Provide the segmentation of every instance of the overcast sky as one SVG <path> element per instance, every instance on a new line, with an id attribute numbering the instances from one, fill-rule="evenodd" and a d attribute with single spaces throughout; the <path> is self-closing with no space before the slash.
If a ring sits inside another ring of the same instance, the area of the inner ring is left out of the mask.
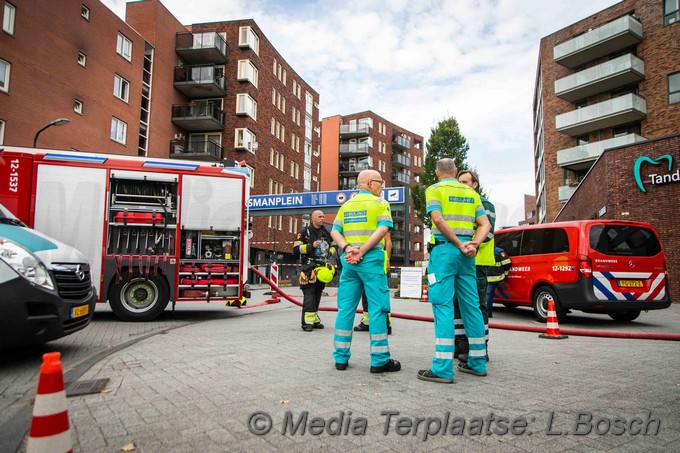
<path id="1" fill-rule="evenodd" d="M 296 72 L 320 94 L 320 118 L 370 110 L 390 121 L 424 137 L 425 141 L 438 121 L 449 116 L 455 117 L 470 146 L 468 163 L 479 170 L 481 182 L 497 210 L 497 226 L 514 225 L 523 218 L 523 194 L 534 194 L 532 102 L 540 38 L 615 4 L 618 0 L 448 0 L 438 1 L 416 0 L 334 0 L 161 0 L 171 13 L 183 24 L 253 18 L 269 40 Z M 106 5 L 123 19 L 125 14 L 125 0 L 102 0 Z"/>

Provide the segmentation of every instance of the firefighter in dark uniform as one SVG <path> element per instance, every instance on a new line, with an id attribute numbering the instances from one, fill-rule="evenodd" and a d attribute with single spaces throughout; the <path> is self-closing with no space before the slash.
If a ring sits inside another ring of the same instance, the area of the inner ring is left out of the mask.
<path id="1" fill-rule="evenodd" d="M 325 283 L 318 279 L 315 269 L 325 265 L 335 253 L 335 248 L 332 244 L 332 240 L 330 234 L 323 225 L 324 215 L 323 211 L 317 210 L 310 215 L 310 224 L 302 229 L 297 235 L 294 245 L 294 253 L 300 256 L 302 265 L 299 279 L 299 283 L 304 295 L 302 313 L 302 329 L 307 332 L 324 328 L 318 315 L 318 309 Z"/>

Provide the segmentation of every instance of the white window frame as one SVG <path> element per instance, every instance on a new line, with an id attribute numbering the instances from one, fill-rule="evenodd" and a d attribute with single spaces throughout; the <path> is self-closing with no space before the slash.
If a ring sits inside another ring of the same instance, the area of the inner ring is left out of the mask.
<path id="1" fill-rule="evenodd" d="M 16 8 L 14 5 L 6 1 L 4 6 L 3 25 L 3 31 L 11 35 L 14 35 L 15 28 Z"/>
<path id="2" fill-rule="evenodd" d="M 74 99 L 74 112 L 80 115 L 83 115 L 83 101 L 82 101 L 78 99 Z"/>
<path id="3" fill-rule="evenodd" d="M 249 116 L 255 120 L 257 120 L 257 102 L 247 93 L 239 93 L 236 97 L 236 114 L 241 115 L 245 115 Z"/>
<path id="4" fill-rule="evenodd" d="M 242 81 L 248 81 L 253 84 L 257 89 L 259 81 L 259 71 L 255 65 L 253 64 L 251 60 L 245 59 L 247 60 L 238 60 L 238 69 L 237 80 Z"/>
<path id="5" fill-rule="evenodd" d="M 114 76 L 114 88 L 113 92 L 114 96 L 123 101 L 127 103 L 129 102 L 130 83 L 126 79 L 116 73 Z"/>
<path id="6" fill-rule="evenodd" d="M 111 126 L 111 131 L 110 138 L 114 141 L 125 145 L 126 143 L 127 127 L 127 123 L 115 117 L 112 117 Z"/>
<path id="7" fill-rule="evenodd" d="M 87 55 L 84 53 L 80 51 L 78 51 L 78 64 L 82 66 L 82 67 L 86 67 L 87 61 Z"/>
<path id="8" fill-rule="evenodd" d="M 246 163 L 246 167 L 249 169 L 250 173 L 250 187 L 253 188 L 255 187 L 255 169 L 254 167 L 247 164 Z"/>
<path id="9" fill-rule="evenodd" d="M 0 120 L 0 145 L 3 145 L 4 143 L 4 135 L 5 131 L 6 123 L 4 120 Z"/>
<path id="10" fill-rule="evenodd" d="M 0 91 L 8 93 L 9 92 L 9 88 L 11 71 L 11 64 L 8 62 L 2 59 L 0 59 L 0 67 L 4 65 L 4 82 L 0 87 Z"/>
<path id="11" fill-rule="evenodd" d="M 85 4 L 81 5 L 81 17 L 88 21 L 90 20 L 90 10 Z"/>
<path id="12" fill-rule="evenodd" d="M 131 62 L 132 58 L 132 41 L 122 34 L 123 33 L 118 32 L 117 38 L 116 51 L 120 56 Z"/>
<path id="13" fill-rule="evenodd" d="M 254 154 L 253 145 L 256 141 L 256 135 L 251 131 L 247 128 L 236 128 L 234 136 L 234 145 L 235 149 L 244 149 Z"/>
<path id="14" fill-rule="evenodd" d="M 248 47 L 252 49 L 259 56 L 259 38 L 255 32 L 254 32 L 252 27 L 248 26 L 239 27 L 239 47 Z"/>

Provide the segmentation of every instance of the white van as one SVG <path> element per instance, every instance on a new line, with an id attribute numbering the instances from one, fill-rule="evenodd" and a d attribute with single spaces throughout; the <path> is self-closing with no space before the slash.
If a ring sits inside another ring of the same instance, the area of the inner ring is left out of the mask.
<path id="1" fill-rule="evenodd" d="M 75 249 L 27 227 L 0 203 L 0 349 L 31 344 L 42 343 L 56 339 L 85 328 L 92 318 L 97 297 L 91 278 L 90 267 L 84 255 Z"/>

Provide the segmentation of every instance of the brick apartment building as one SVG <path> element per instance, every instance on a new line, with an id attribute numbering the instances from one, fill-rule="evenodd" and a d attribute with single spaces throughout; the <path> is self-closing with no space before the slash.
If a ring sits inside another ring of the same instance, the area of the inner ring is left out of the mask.
<path id="1" fill-rule="evenodd" d="M 536 224 L 536 196 L 532 195 L 524 194 L 524 220 L 520 221 L 519 224 L 520 226 Z"/>
<path id="2" fill-rule="evenodd" d="M 321 190 L 347 190 L 356 188 L 356 178 L 361 170 L 370 169 L 378 171 L 386 182 L 386 187 L 402 186 L 408 188 L 419 181 L 422 170 L 424 156 L 423 137 L 394 124 L 371 111 L 365 111 L 348 115 L 327 117 L 322 120 L 321 173 Z M 423 223 L 413 213 L 413 207 L 408 190 L 407 192 L 408 206 L 403 210 L 393 210 L 394 229 L 391 234 L 392 242 L 392 255 L 391 264 L 396 265 L 408 265 L 424 259 L 423 242 Z"/>
<path id="3" fill-rule="evenodd" d="M 658 0 L 625 0 L 615 5 L 543 38 L 540 43 L 534 98 L 534 130 L 537 219 L 539 223 L 553 221 L 564 204 L 574 192 L 600 154 L 606 149 L 675 134 L 680 131 L 680 15 L 677 2 Z"/>
<path id="4" fill-rule="evenodd" d="M 0 144 L 32 146 L 35 132 L 58 117 L 71 120 L 68 125 L 46 129 L 39 137 L 38 147 L 133 155 L 215 161 L 223 159 L 245 160 L 252 172 L 251 194 L 287 193 L 319 190 L 320 139 L 319 96 L 287 63 L 253 20 L 234 20 L 183 26 L 159 0 L 147 0 L 127 3 L 125 22 L 97 0 L 66 0 L 59 2 L 23 0 L 3 2 L 3 30 L 0 34 Z M 294 234 L 302 225 L 299 215 L 253 218 L 253 264 L 270 259 L 273 251 L 291 253 Z"/>

